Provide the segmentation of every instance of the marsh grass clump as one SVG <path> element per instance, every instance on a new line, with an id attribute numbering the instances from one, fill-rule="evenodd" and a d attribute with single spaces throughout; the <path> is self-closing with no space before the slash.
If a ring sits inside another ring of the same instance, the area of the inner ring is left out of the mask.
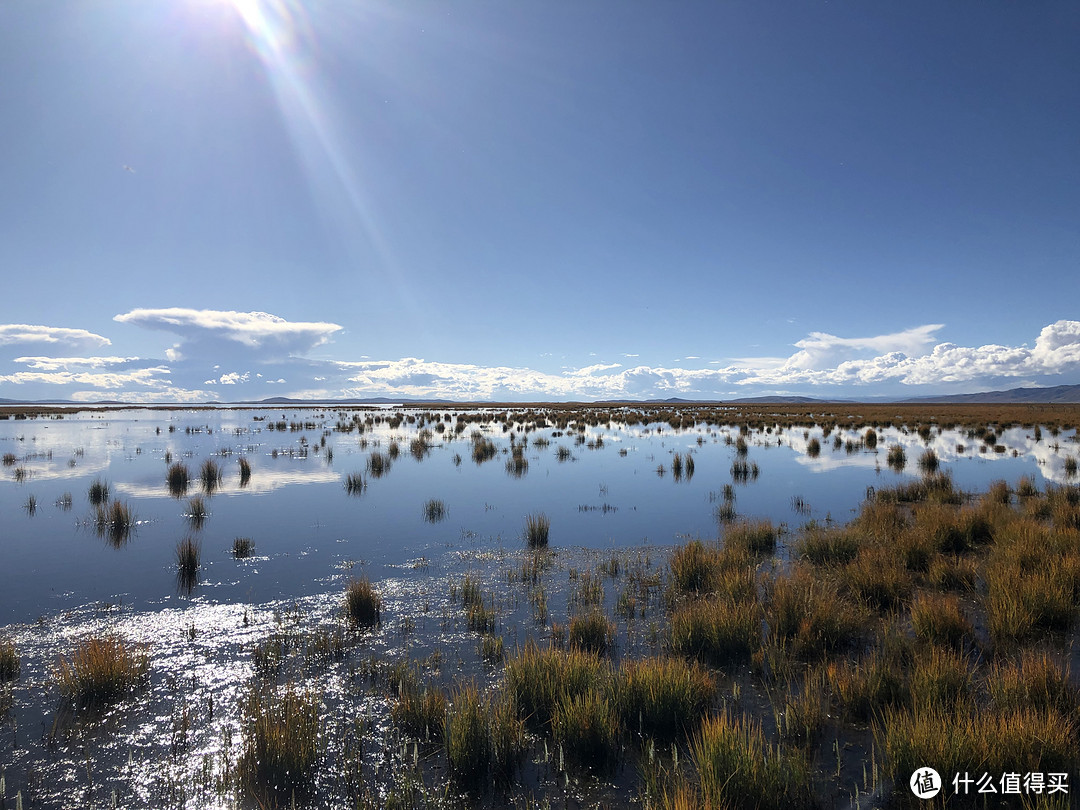
<path id="1" fill-rule="evenodd" d="M 927 448 L 920 457 L 918 463 L 919 467 L 926 473 L 932 473 L 937 472 L 940 464 L 940 460 L 936 453 L 932 448 Z"/>
<path id="2" fill-rule="evenodd" d="M 753 808 L 761 807 L 798 809 L 814 807 L 809 788 L 811 781 L 810 768 L 804 756 L 798 751 L 789 752 L 767 743 L 760 724 L 751 718 L 737 717 L 728 710 L 718 715 L 705 719 L 693 741 L 693 760 L 700 784 L 701 798 L 700 806 L 708 807 Z"/>
<path id="3" fill-rule="evenodd" d="M 775 550 L 778 532 L 771 522 L 766 520 L 752 522 L 748 521 L 728 526 L 724 533 L 725 547 L 731 549 L 742 549 L 752 555 L 770 554 Z"/>
<path id="4" fill-rule="evenodd" d="M 441 500 L 437 499 L 430 499 L 424 504 L 423 511 L 425 521 L 432 524 L 440 522 L 446 518 L 448 514 L 448 510 L 445 503 Z"/>
<path id="5" fill-rule="evenodd" d="M 64 697 L 82 707 L 100 706 L 114 701 L 129 692 L 146 677 L 149 669 L 149 661 L 145 650 L 114 635 L 89 636 L 78 642 L 70 656 L 60 656 L 55 676 Z"/>
<path id="6" fill-rule="evenodd" d="M 564 651 L 552 647 L 541 649 L 531 640 L 517 653 L 506 661 L 506 685 L 528 720 L 536 726 L 543 726 L 549 723 L 557 704 L 564 699 L 580 695 L 610 678 L 610 666 L 594 653 L 577 648 Z"/>
<path id="7" fill-rule="evenodd" d="M 672 613 L 670 622 L 671 646 L 676 653 L 720 666 L 735 662 L 746 662 L 762 647 L 761 614 L 760 607 L 756 602 L 720 597 L 709 597 L 690 601 L 677 607 Z"/>
<path id="8" fill-rule="evenodd" d="M 540 548 L 547 548 L 549 541 L 550 520 L 545 513 L 537 513 L 526 516 L 525 535 L 528 547 L 533 549 Z"/>
<path id="9" fill-rule="evenodd" d="M 914 586 L 913 578 L 908 566 L 904 566 L 902 557 L 898 559 L 898 555 L 903 553 L 903 549 L 896 550 L 880 546 L 873 546 L 862 549 L 854 560 L 844 566 L 839 572 L 839 579 L 855 597 L 864 604 L 879 611 L 889 610 L 909 597 Z M 923 547 L 917 545 L 907 549 L 915 555 L 917 568 L 923 566 L 922 559 L 929 560 L 929 551 L 924 552 Z"/>
<path id="10" fill-rule="evenodd" d="M 127 504 L 116 500 L 109 503 L 100 503 L 95 507 L 94 525 L 99 536 L 105 538 L 115 547 L 120 547 L 130 538 L 130 534 L 136 523 L 136 519 L 133 509 Z"/>
<path id="11" fill-rule="evenodd" d="M 235 559 L 243 559 L 249 557 L 254 549 L 254 543 L 251 537 L 237 537 L 233 539 L 232 549 L 232 553 Z"/>
<path id="12" fill-rule="evenodd" d="M 867 633 L 865 617 L 858 607 L 843 599 L 829 580 L 821 580 L 803 566 L 795 566 L 789 574 L 778 576 L 768 585 L 765 609 L 765 619 L 771 643 L 786 650 L 793 656 L 812 659 L 855 642 Z"/>
<path id="13" fill-rule="evenodd" d="M 972 624 L 963 616 L 958 598 L 953 595 L 926 593 L 914 598 L 911 607 L 912 625 L 916 636 L 931 642 L 943 644 L 958 648 L 962 645 L 964 638 L 973 634 Z"/>
<path id="14" fill-rule="evenodd" d="M 904 669 L 896 659 L 877 649 L 857 661 L 830 662 L 826 668 L 826 679 L 843 715 L 847 718 L 862 722 L 870 720 L 886 708 L 905 705 L 910 697 L 903 673 Z"/>
<path id="15" fill-rule="evenodd" d="M 367 463 L 367 469 L 371 477 L 378 479 L 384 476 L 389 472 L 392 462 L 391 457 L 378 451 L 374 451 L 369 456 Z"/>
<path id="16" fill-rule="evenodd" d="M 1048 653 L 1025 650 L 1017 660 L 996 662 L 986 676 L 985 687 L 993 707 L 1002 710 L 1019 710 L 1029 707 L 1037 709 L 1053 709 L 1068 717 L 1075 712 L 1080 702 L 1080 693 L 1071 681 L 1068 663 L 1061 667 Z"/>
<path id="17" fill-rule="evenodd" d="M 584 765 L 601 768 L 615 758 L 618 752 L 621 726 L 617 712 L 605 694 L 595 687 L 583 693 L 565 697 L 557 703 L 551 722 L 554 739 L 569 758 Z"/>
<path id="18" fill-rule="evenodd" d="M 98 478 L 91 483 L 88 490 L 88 499 L 92 505 L 96 506 L 104 504 L 109 498 L 110 493 L 108 484 L 105 480 Z"/>
<path id="19" fill-rule="evenodd" d="M 20 661 L 17 649 L 13 641 L 7 638 L 0 637 L 0 683 L 6 682 L 14 680 L 18 677 L 20 669 Z"/>
<path id="20" fill-rule="evenodd" d="M 973 664 L 967 656 L 954 650 L 934 646 L 930 648 L 929 652 L 917 657 L 911 670 L 909 681 L 911 702 L 916 708 L 939 706 L 947 707 L 959 704 L 971 695 L 973 683 Z"/>
<path id="21" fill-rule="evenodd" d="M 362 474 L 358 472 L 346 474 L 344 486 L 348 494 L 353 495 L 358 495 L 364 492 L 367 486 Z"/>
<path id="22" fill-rule="evenodd" d="M 815 437 L 808 441 L 806 449 L 807 455 L 811 458 L 817 458 L 821 452 L 821 445 L 820 440 Z"/>
<path id="23" fill-rule="evenodd" d="M 201 559 L 201 541 L 188 537 L 178 542 L 175 553 L 177 569 L 177 579 L 182 588 L 190 592 L 197 582 Z"/>
<path id="24" fill-rule="evenodd" d="M 209 515 L 206 502 L 202 495 L 195 495 L 189 499 L 186 516 L 195 528 L 200 528 Z"/>
<path id="25" fill-rule="evenodd" d="M 801 557 L 817 565 L 842 565 L 851 561 L 858 555 L 862 542 L 856 532 L 847 527 L 825 526 L 810 524 L 804 527 L 796 548 Z"/>
<path id="26" fill-rule="evenodd" d="M 260 806 L 280 806 L 298 796 L 306 797 L 312 789 L 319 762 L 322 758 L 323 742 L 319 717 L 319 699 L 316 693 L 289 685 L 280 694 L 265 686 L 253 685 L 243 705 L 242 716 L 244 735 L 242 752 L 238 762 L 239 781 L 258 799 Z"/>
<path id="27" fill-rule="evenodd" d="M 997 773 L 1012 772 L 1046 772 L 1075 770 L 1077 762 L 1075 743 L 1076 720 L 1055 711 L 1030 707 L 1006 711 L 989 710 L 975 711 L 968 702 L 954 706 L 939 706 L 887 709 L 875 729 L 878 746 L 884 752 L 888 775 L 898 784 L 903 784 L 917 768 L 932 761 L 942 774 L 969 771 Z"/>
<path id="28" fill-rule="evenodd" d="M 186 495 L 189 484 L 189 471 L 186 465 L 179 462 L 170 465 L 167 470 L 166 479 L 168 488 L 171 495 L 177 499 Z"/>
<path id="29" fill-rule="evenodd" d="M 451 775 L 458 783 L 474 788 L 489 774 L 503 778 L 508 777 L 525 751 L 525 737 L 524 726 L 512 696 L 501 694 L 482 699 L 475 685 L 470 683 L 458 688 L 451 694 L 447 710 L 443 738 Z"/>
<path id="30" fill-rule="evenodd" d="M 600 609 L 594 609 L 588 612 L 571 617 L 568 629 L 568 641 L 571 646 L 594 652 L 602 655 L 606 652 L 615 635 L 615 626 Z"/>
<path id="31" fill-rule="evenodd" d="M 2 459 L 2 463 L 4 467 L 13 466 L 18 462 L 17 456 L 13 453 L 9 452 L 3 454 Z"/>
<path id="32" fill-rule="evenodd" d="M 897 444 L 891 446 L 888 451 L 886 458 L 888 466 L 896 472 L 900 472 L 905 468 L 907 461 L 906 453 L 902 445 Z"/>
<path id="33" fill-rule="evenodd" d="M 379 624 L 381 620 L 381 598 L 366 576 L 358 580 L 353 580 L 348 583 L 345 598 L 347 615 L 353 624 L 361 628 L 368 628 Z"/>
<path id="34" fill-rule="evenodd" d="M 250 481 L 252 470 L 249 460 L 245 457 L 240 457 L 238 461 L 239 465 L 240 481 L 240 486 L 243 487 L 247 486 Z M 328 449 L 328 462 L 332 457 L 332 453 Z"/>
<path id="35" fill-rule="evenodd" d="M 409 734 L 419 739 L 441 738 L 446 717 L 447 695 L 442 689 L 428 685 L 421 687 L 419 678 L 414 668 L 409 668 L 401 677 L 397 685 L 397 699 L 392 708 L 392 716 L 395 722 Z"/>
<path id="36" fill-rule="evenodd" d="M 506 471 L 511 477 L 521 478 L 527 473 L 529 465 L 528 461 L 524 454 L 524 448 L 519 445 L 514 445 L 512 454 L 506 463 Z"/>
<path id="37" fill-rule="evenodd" d="M 200 477 L 204 491 L 208 494 L 213 494 L 220 484 L 222 474 L 220 466 L 212 459 L 209 458 L 204 460 L 200 468 Z"/>
<path id="38" fill-rule="evenodd" d="M 497 456 L 498 450 L 494 442 L 486 438 L 481 432 L 477 431 L 472 434 L 472 459 L 478 466 Z"/>
<path id="39" fill-rule="evenodd" d="M 486 713 L 477 688 L 471 683 L 454 690 L 450 698 L 449 707 L 445 713 L 444 741 L 450 772 L 457 780 L 472 784 L 477 783 L 486 774 L 491 756 Z"/>
<path id="40" fill-rule="evenodd" d="M 716 692 L 716 682 L 706 669 L 697 663 L 680 658 L 667 656 L 625 661 L 616 676 L 614 689 L 616 702 L 623 726 L 640 734 L 667 742 L 675 739 L 694 727 L 709 709 Z"/>

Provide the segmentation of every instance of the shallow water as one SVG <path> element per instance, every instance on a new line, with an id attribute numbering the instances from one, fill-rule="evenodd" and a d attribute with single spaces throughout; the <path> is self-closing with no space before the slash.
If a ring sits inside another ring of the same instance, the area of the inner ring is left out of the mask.
<path id="1" fill-rule="evenodd" d="M 959 432 L 936 433 L 930 440 L 894 428 L 879 430 L 876 452 L 859 443 L 859 432 L 805 428 L 746 433 L 747 456 L 758 473 L 733 484 L 738 428 L 703 425 L 678 432 L 665 425 L 591 427 L 558 435 L 552 427 L 527 432 L 527 471 L 518 477 L 507 471 L 512 432 L 498 423 L 471 425 L 456 439 L 448 429 L 419 460 L 409 453 L 420 424 L 372 425 L 361 435 L 334 430 L 357 411 L 241 409 L 151 411 L 135 409 L 0 421 L 0 453 L 16 457 L 0 477 L 0 635 L 14 638 L 22 658 L 22 675 L 9 695 L 0 747 L 9 804 L 17 788 L 37 797 L 35 806 L 107 805 L 115 792 L 119 806 L 231 807 L 212 782 L 239 753 L 239 702 L 253 675 L 252 648 L 276 635 L 341 632 L 341 593 L 347 580 L 362 573 L 377 582 L 386 602 L 384 626 L 375 633 L 349 634 L 340 660 L 296 664 L 287 677 L 317 685 L 339 751 L 354 732 L 337 715 L 365 713 L 370 750 L 364 767 L 388 774 L 402 745 L 387 716 L 386 698 L 358 673 L 358 662 L 371 656 L 420 660 L 439 657 L 432 676 L 450 685 L 462 677 L 493 678 L 476 653 L 477 634 L 467 629 L 452 590 L 468 571 L 500 605 L 499 631 L 509 647 L 543 631 L 513 573 L 521 568 L 525 515 L 541 511 L 549 515 L 555 559 L 549 613 L 564 621 L 575 574 L 614 553 L 626 565 L 662 566 L 663 549 L 688 537 L 716 538 L 720 528 L 714 513 L 731 483 L 736 514 L 796 526 L 808 520 L 847 520 L 872 487 L 880 489 L 919 476 L 918 457 L 932 448 L 960 488 L 978 492 L 994 480 L 1032 476 L 1037 486 L 1066 481 L 1065 458 L 1078 455 L 1073 432 L 1035 440 L 1030 430 L 1010 429 L 998 438 L 1000 453 Z M 148 646 L 152 659 L 150 686 L 130 702 L 89 720 L 62 709 L 50 672 L 78 637 L 103 629 Z M 547 761 L 533 764 L 524 778 L 540 794 L 583 801 L 592 791 L 627 790 L 625 774 L 606 787 L 557 770 Z M 108 482 L 111 497 L 133 508 L 137 524 L 123 539 L 98 530 L 87 492 L 97 478 Z M 177 576 L 176 545 L 188 536 L 202 543 L 198 580 L 190 590 Z M 651 651 L 656 643 L 644 621 L 620 627 L 620 653 Z M 185 497 L 172 497 L 166 483 L 167 456 L 188 466 L 192 478 Z M 476 429 L 495 442 L 499 453 L 481 465 L 472 461 L 470 436 Z M 386 453 L 395 439 L 401 452 L 381 478 L 366 469 L 372 452 Z M 207 458 L 220 464 L 224 477 L 212 493 L 203 492 L 198 469 Z M 446 503 L 447 516 L 434 524 L 425 519 L 424 504 L 434 497 Z M 188 517 L 191 497 L 203 493 L 209 514 L 200 525 Z M 899 443 L 908 458 L 902 473 L 887 467 L 886 452 Z M 232 539 L 243 536 L 255 542 L 249 559 L 233 559 Z M 347 474 L 362 473 L 368 486 L 355 496 L 344 488 Z M 693 476 L 671 470 L 674 453 L 694 459 Z M 602 596 L 611 613 L 621 586 L 613 576 Z M 251 480 L 241 484 L 238 458 L 251 463 Z M 269 429 L 278 420 L 308 425 L 298 430 Z M 806 449 L 814 437 L 823 447 L 815 458 Z M 573 456 L 560 462 L 560 446 Z"/>

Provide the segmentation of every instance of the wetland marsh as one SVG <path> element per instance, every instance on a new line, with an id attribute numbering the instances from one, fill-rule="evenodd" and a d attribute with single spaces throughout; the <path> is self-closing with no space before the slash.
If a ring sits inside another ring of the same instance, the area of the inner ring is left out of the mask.
<path id="1" fill-rule="evenodd" d="M 861 807 L 905 805 L 912 768 L 1077 771 L 1075 620 L 1080 598 L 1080 499 L 1076 407 L 1021 409 L 844 405 L 814 407 L 596 406 L 11 410 L 0 417 L 0 680 L 0 802 L 28 807 L 472 806 Z M 953 748 L 941 749 L 942 728 L 955 730 Z M 1042 796 L 1046 806 L 1068 806 L 1068 798 Z"/>

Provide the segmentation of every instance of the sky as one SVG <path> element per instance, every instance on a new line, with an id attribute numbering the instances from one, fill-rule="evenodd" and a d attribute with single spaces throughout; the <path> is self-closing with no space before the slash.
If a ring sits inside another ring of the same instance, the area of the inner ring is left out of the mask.
<path id="1" fill-rule="evenodd" d="M 373 397 L 512 401 L 752 397 L 898 398 L 1080 382 L 1080 4 L 1073 2 L 717 2 L 396 0 L 9 0 L 0 8 L 0 399 L 178 402 Z"/>

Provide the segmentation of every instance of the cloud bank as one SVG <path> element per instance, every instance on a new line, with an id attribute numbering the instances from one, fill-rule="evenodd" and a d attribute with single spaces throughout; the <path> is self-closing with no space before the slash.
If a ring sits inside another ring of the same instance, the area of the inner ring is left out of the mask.
<path id="1" fill-rule="evenodd" d="M 1062 320 L 1043 327 L 1030 347 L 998 345 L 964 346 L 936 340 L 945 325 L 928 324 L 882 335 L 852 338 L 814 331 L 793 345 L 791 355 L 706 360 L 687 354 L 677 367 L 645 364 L 626 365 L 635 355 L 620 355 L 621 363 L 599 360 L 579 368 L 541 369 L 519 366 L 491 366 L 408 357 L 388 360 L 314 359 L 305 356 L 344 328 L 332 323 L 291 321 L 266 313 L 171 308 L 134 310 L 114 317 L 116 322 L 175 333 L 181 339 L 163 358 L 26 354 L 0 366 L 0 397 L 16 399 L 113 399 L 136 402 L 262 399 L 273 395 L 333 399 L 377 396 L 478 401 L 645 399 L 673 397 L 719 399 L 782 393 L 827 397 L 902 397 L 1080 382 L 1080 321 Z M 89 349 L 111 344 L 109 339 L 84 330 L 0 324 L 0 340 L 55 343 Z"/>

